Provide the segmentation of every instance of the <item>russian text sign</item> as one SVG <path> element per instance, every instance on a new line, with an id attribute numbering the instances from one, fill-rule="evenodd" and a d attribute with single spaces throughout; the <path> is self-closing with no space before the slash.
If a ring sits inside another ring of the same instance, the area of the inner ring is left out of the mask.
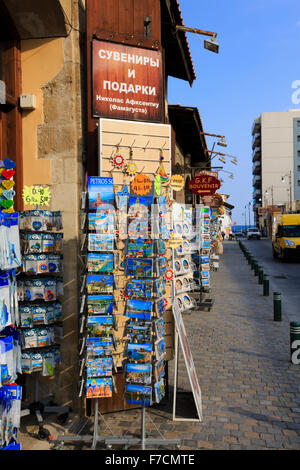
<path id="1" fill-rule="evenodd" d="M 93 116 L 98 117 L 108 117 L 113 118 L 157 122 L 162 122 L 163 113 L 162 92 L 162 67 L 161 52 L 97 40 L 93 40 Z"/>

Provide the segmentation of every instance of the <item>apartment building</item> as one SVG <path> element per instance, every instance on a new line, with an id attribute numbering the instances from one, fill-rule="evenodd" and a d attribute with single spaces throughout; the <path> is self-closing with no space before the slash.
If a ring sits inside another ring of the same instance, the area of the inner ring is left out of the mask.
<path id="1" fill-rule="evenodd" d="M 294 109 L 284 112 L 264 112 L 258 117 L 254 119 L 252 130 L 252 147 L 253 201 L 254 219 L 257 224 L 259 215 L 263 214 L 269 206 L 275 206 L 283 207 L 287 210 L 295 210 L 296 206 L 296 201 L 300 201 L 300 109 Z"/>

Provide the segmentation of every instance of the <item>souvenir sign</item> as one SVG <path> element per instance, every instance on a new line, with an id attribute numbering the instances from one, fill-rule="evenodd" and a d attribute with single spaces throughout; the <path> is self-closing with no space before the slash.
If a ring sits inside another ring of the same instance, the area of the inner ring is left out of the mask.
<path id="1" fill-rule="evenodd" d="M 173 175 L 172 176 L 170 182 L 170 187 L 175 191 L 179 191 L 183 189 L 184 185 L 184 178 L 180 175 L 175 175 L 177 174 Z"/>
<path id="2" fill-rule="evenodd" d="M 50 198 L 51 196 L 49 187 L 37 186 L 24 186 L 23 191 L 22 197 L 23 197 L 24 204 L 33 205 L 41 205 L 49 206 Z"/>
<path id="3" fill-rule="evenodd" d="M 136 175 L 131 183 L 131 188 L 132 192 L 136 194 L 141 196 L 149 194 L 152 188 L 152 183 L 149 177 L 145 174 L 138 174 L 140 175 Z"/>
<path id="4" fill-rule="evenodd" d="M 173 233 L 175 232 L 171 233 L 170 238 L 168 241 L 169 248 L 174 249 L 178 248 L 179 246 L 183 244 L 183 238 L 178 236 Z"/>
<path id="5" fill-rule="evenodd" d="M 194 177 L 188 184 L 188 186 L 189 190 L 195 194 L 200 195 L 211 195 L 215 193 L 220 187 L 221 183 L 220 182 L 216 177 L 203 174 L 200 173 Z"/>

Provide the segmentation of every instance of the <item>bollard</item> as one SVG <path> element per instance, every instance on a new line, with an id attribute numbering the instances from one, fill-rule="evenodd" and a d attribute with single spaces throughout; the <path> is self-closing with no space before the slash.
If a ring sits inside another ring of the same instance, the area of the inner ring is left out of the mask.
<path id="1" fill-rule="evenodd" d="M 263 283 L 263 270 L 262 266 L 258 266 L 258 284 L 262 285 Z"/>
<path id="2" fill-rule="evenodd" d="M 255 265 L 255 263 L 257 263 L 256 259 L 253 257 L 252 256 L 251 263 L 251 270 L 253 270 Z"/>
<path id="3" fill-rule="evenodd" d="M 258 270 L 259 266 L 257 262 L 255 262 L 254 267 L 254 275 L 257 276 L 258 276 Z"/>
<path id="4" fill-rule="evenodd" d="M 300 365 L 300 357 L 298 359 L 298 356 L 300 356 L 300 324 L 299 322 L 291 322 L 290 325 L 290 348 L 291 362 L 296 365 Z"/>
<path id="5" fill-rule="evenodd" d="M 269 296 L 269 276 L 268 274 L 264 274 L 263 277 L 263 296 Z"/>
<path id="6" fill-rule="evenodd" d="M 251 264 L 252 256 L 249 252 L 248 259 L 248 264 L 250 265 Z"/>
<path id="7" fill-rule="evenodd" d="M 281 321 L 281 293 L 277 292 L 274 292 L 273 294 L 274 320 L 275 321 Z"/>

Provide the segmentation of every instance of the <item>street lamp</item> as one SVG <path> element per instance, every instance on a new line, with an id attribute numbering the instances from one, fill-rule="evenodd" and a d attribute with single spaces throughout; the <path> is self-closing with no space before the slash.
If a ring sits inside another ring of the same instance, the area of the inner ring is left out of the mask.
<path id="1" fill-rule="evenodd" d="M 217 33 L 200 30 L 195 28 L 191 28 L 181 25 L 176 25 L 176 31 L 178 30 L 186 32 L 189 32 L 201 35 L 209 36 L 210 38 L 211 39 L 204 40 L 204 48 L 210 51 L 215 53 L 219 53 L 219 45 L 217 39 Z"/>
<path id="2" fill-rule="evenodd" d="M 283 176 L 282 175 L 281 182 L 284 183 L 285 183 L 285 177 L 288 176 L 289 178 L 289 212 L 292 212 L 292 171 L 288 171 L 290 172 L 288 173 Z"/>

